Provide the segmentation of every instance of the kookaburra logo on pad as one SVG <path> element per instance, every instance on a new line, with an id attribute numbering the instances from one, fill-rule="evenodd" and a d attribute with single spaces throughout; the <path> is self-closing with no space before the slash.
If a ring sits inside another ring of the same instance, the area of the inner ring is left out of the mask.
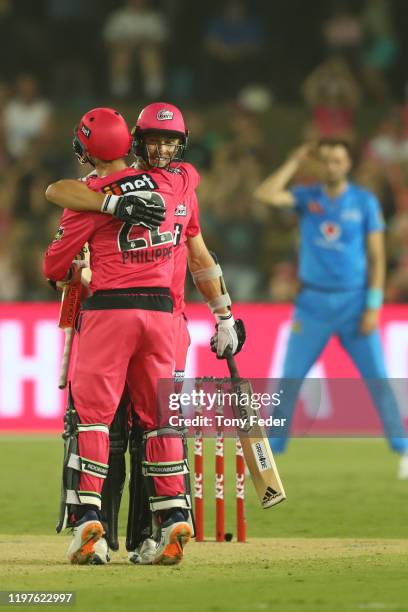
<path id="1" fill-rule="evenodd" d="M 161 109 L 157 114 L 157 118 L 159 121 L 172 120 L 173 118 L 174 113 L 173 112 L 166 109 Z"/>

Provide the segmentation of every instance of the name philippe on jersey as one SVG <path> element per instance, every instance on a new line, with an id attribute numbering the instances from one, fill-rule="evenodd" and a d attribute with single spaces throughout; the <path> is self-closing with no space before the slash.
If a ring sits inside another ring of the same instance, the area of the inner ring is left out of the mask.
<path id="1" fill-rule="evenodd" d="M 143 249 L 137 250 L 129 250 L 122 253 L 122 263 L 134 263 L 138 264 L 145 263 L 153 263 L 158 261 L 162 259 L 170 259 L 172 256 L 172 246 L 168 247 L 158 248 L 152 251 L 148 251 Z"/>

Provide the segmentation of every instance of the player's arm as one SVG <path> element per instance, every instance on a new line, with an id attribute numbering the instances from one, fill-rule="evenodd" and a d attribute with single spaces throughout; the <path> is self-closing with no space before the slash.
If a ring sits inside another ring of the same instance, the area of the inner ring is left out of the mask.
<path id="1" fill-rule="evenodd" d="M 216 274 L 214 258 L 210 253 L 207 248 L 201 233 L 193 237 L 188 237 L 187 240 L 188 265 L 196 286 L 203 298 L 208 303 L 214 301 L 222 295 L 220 283 L 220 276 Z M 216 314 L 229 314 L 228 306 L 215 306 L 213 312 Z M 214 270 L 214 277 L 206 276 L 199 273 L 202 270 L 207 270 L 209 269 Z"/>
<path id="2" fill-rule="evenodd" d="M 82 212 L 89 211 L 100 212 L 105 198 L 103 194 L 93 191 L 87 187 L 86 183 L 78 180 L 63 179 L 49 185 L 45 193 L 47 200 L 57 205 L 62 208 L 66 208 L 75 211 Z"/>
<path id="3" fill-rule="evenodd" d="M 216 320 L 216 333 L 211 342 L 211 348 L 220 358 L 224 356 L 226 349 L 230 348 L 233 354 L 239 353 L 244 343 L 246 337 L 244 325 L 241 320 L 235 321 L 231 311 L 231 300 L 226 290 L 221 268 L 214 256 L 207 249 L 201 233 L 187 238 L 187 249 L 188 263 L 195 285 L 207 303 Z"/>
<path id="4" fill-rule="evenodd" d="M 132 194 L 125 196 L 104 195 L 89 188 L 85 182 L 71 179 L 63 179 L 49 185 L 46 191 L 46 198 L 53 203 L 63 208 L 79 212 L 101 212 L 110 214 L 122 221 L 140 225 L 152 229 L 159 227 L 165 218 L 165 210 L 162 198 L 153 192 L 142 192 L 138 195 Z"/>
<path id="5" fill-rule="evenodd" d="M 58 231 L 53 241 L 49 246 L 46 252 L 43 263 L 43 272 L 47 279 L 53 282 L 64 281 L 69 281 L 76 269 L 82 266 L 82 263 L 73 264 L 73 260 L 76 260 L 84 245 L 88 241 L 95 229 L 95 215 L 83 215 L 69 211 L 64 211 Z"/>
<path id="6" fill-rule="evenodd" d="M 360 323 L 360 332 L 364 334 L 369 334 L 378 326 L 379 320 L 379 314 L 383 298 L 383 290 L 385 279 L 385 254 L 384 235 L 383 231 L 372 231 L 366 235 L 366 249 L 368 269 L 368 285 L 366 297 L 366 307 L 363 313 Z"/>
<path id="7" fill-rule="evenodd" d="M 301 165 L 311 153 L 313 147 L 309 144 L 304 144 L 295 150 L 283 164 L 260 184 L 256 190 L 254 196 L 261 202 L 272 206 L 283 207 L 294 207 L 296 203 L 295 197 L 287 188 L 288 184 L 293 178 L 299 169 Z"/>

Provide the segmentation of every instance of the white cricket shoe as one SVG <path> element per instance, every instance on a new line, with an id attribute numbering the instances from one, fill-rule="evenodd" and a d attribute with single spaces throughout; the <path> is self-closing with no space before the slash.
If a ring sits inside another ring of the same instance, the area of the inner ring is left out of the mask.
<path id="1" fill-rule="evenodd" d="M 408 480 L 408 453 L 403 453 L 400 457 L 398 473 L 398 478 L 401 480 Z"/>
<path id="2" fill-rule="evenodd" d="M 191 526 L 185 519 L 182 511 L 175 511 L 161 526 L 161 538 L 156 550 L 155 555 L 153 560 L 153 564 L 168 565 L 174 565 L 179 563 L 183 557 L 183 549 L 192 536 L 192 530 Z"/>
<path id="3" fill-rule="evenodd" d="M 139 546 L 135 551 L 128 552 L 128 561 L 134 564 L 147 565 L 152 564 L 156 554 L 157 548 L 157 542 L 152 538 L 146 538 Z"/>
<path id="4" fill-rule="evenodd" d="M 67 557 L 72 564 L 90 564 L 95 556 L 95 545 L 103 537 L 104 530 L 96 512 L 88 511 L 78 524 L 73 528 L 73 537 L 67 552 Z"/>
<path id="5" fill-rule="evenodd" d="M 105 538 L 101 537 L 95 544 L 94 549 L 94 557 L 91 559 L 90 564 L 97 565 L 101 565 L 110 562 L 109 550 L 107 542 Z"/>

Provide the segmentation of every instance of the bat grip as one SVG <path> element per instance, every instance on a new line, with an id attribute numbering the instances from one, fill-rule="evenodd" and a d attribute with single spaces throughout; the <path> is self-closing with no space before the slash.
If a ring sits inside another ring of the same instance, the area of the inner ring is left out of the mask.
<path id="1" fill-rule="evenodd" d="M 61 364 L 59 381 L 58 388 L 61 389 L 65 389 L 67 382 L 71 352 L 72 348 L 73 334 L 74 330 L 70 327 L 64 329 L 65 334 L 65 338 L 63 354 Z"/>
<path id="2" fill-rule="evenodd" d="M 236 364 L 235 360 L 232 354 L 231 348 L 227 348 L 225 352 L 228 367 L 230 374 L 232 380 L 239 380 L 240 378 Z"/>

